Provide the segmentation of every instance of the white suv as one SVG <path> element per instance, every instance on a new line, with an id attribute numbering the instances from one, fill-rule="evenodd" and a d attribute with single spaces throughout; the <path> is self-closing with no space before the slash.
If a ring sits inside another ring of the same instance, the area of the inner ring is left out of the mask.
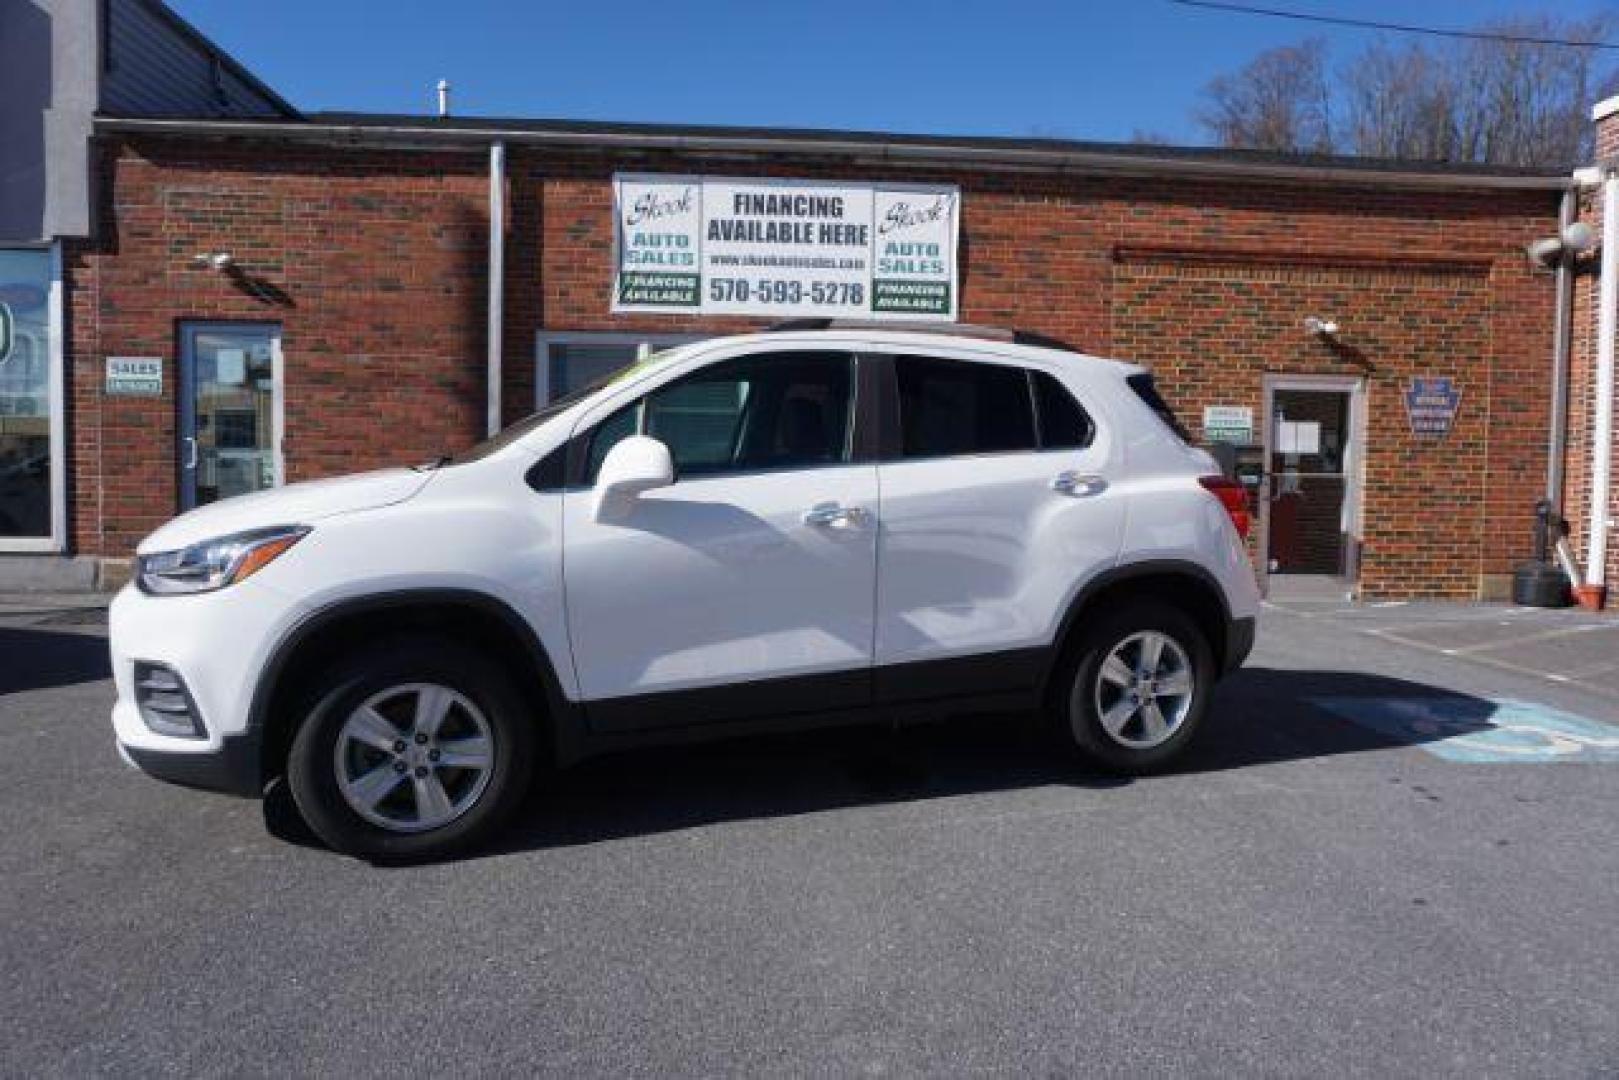
<path id="1" fill-rule="evenodd" d="M 1243 491 L 1182 438 L 1144 370 L 995 331 L 791 327 L 664 351 L 542 411 L 467 452 L 424 465 L 308 483 L 220 502 L 170 521 L 140 544 L 134 579 L 111 606 L 115 733 L 125 759 L 163 780 L 252 794 L 282 776 L 309 825 L 337 850 L 379 860 L 440 856 L 488 834 L 518 803 L 538 763 L 566 763 L 601 749 L 865 719 L 895 723 L 969 709 L 1046 709 L 1062 739 L 1105 767 L 1134 772 L 1159 768 L 1193 737 L 1217 677 L 1242 663 L 1252 644 L 1259 597 L 1242 538 L 1248 523 Z"/>

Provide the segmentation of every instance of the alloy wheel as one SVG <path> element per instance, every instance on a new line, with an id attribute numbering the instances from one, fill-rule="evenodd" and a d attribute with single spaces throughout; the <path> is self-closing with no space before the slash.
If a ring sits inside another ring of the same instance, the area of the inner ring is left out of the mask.
<path id="1" fill-rule="evenodd" d="M 347 716 L 338 733 L 333 757 L 339 791 L 351 809 L 368 822 L 393 832 L 418 833 L 443 827 L 468 811 L 488 788 L 496 760 L 492 727 L 478 706 L 454 689 L 434 683 L 411 683 L 391 687 L 370 696 Z"/>
<path id="2" fill-rule="evenodd" d="M 1093 689 L 1095 709 L 1105 733 L 1118 744 L 1132 750 L 1148 750 L 1163 744 L 1179 730 L 1190 714 L 1195 692 L 1195 670 L 1186 649 L 1173 637 L 1160 631 L 1146 630 L 1130 634 L 1111 649 L 1097 668 Z M 1076 696 L 1084 689 L 1075 687 Z"/>

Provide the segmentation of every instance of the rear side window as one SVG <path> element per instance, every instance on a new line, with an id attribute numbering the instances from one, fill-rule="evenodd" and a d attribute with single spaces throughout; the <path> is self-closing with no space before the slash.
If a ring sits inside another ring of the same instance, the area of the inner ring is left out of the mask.
<path id="1" fill-rule="evenodd" d="M 1068 391 L 1055 377 L 1043 372 L 1031 371 L 1030 375 L 1033 383 L 1039 427 L 1041 449 L 1074 449 L 1088 447 L 1094 438 L 1094 426 L 1090 417 Z"/>
<path id="2" fill-rule="evenodd" d="M 902 458 L 918 458 L 1028 451 L 1037 447 L 1029 379 L 1021 368 L 916 356 L 900 356 L 895 362 L 899 399 Z"/>
<path id="3" fill-rule="evenodd" d="M 1128 376 L 1126 381 L 1136 394 L 1182 442 L 1189 444 L 1193 441 L 1191 437 L 1168 404 L 1158 392 L 1151 374 L 1143 372 Z"/>

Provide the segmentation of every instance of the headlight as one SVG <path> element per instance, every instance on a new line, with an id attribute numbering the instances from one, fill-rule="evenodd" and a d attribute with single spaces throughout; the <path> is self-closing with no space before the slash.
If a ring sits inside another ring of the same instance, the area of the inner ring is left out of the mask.
<path id="1" fill-rule="evenodd" d="M 311 530 L 304 526 L 278 526 L 247 531 L 195 544 L 180 550 L 142 555 L 136 559 L 135 578 L 139 588 L 146 593 L 158 595 L 189 594 L 212 591 L 243 580 L 270 563 L 301 540 Z"/>

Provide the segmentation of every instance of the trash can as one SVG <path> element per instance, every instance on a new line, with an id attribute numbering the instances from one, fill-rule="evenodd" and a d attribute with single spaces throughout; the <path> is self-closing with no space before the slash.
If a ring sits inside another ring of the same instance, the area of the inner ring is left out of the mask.
<path id="1" fill-rule="evenodd" d="M 1557 521 L 1551 503 L 1544 498 L 1536 503 L 1535 556 L 1533 560 L 1520 564 L 1514 571 L 1512 596 L 1514 603 L 1520 606 L 1551 608 L 1565 607 L 1571 604 L 1570 584 L 1563 569 L 1550 560 L 1551 533 L 1554 528 L 1561 529 L 1561 522 Z"/>

